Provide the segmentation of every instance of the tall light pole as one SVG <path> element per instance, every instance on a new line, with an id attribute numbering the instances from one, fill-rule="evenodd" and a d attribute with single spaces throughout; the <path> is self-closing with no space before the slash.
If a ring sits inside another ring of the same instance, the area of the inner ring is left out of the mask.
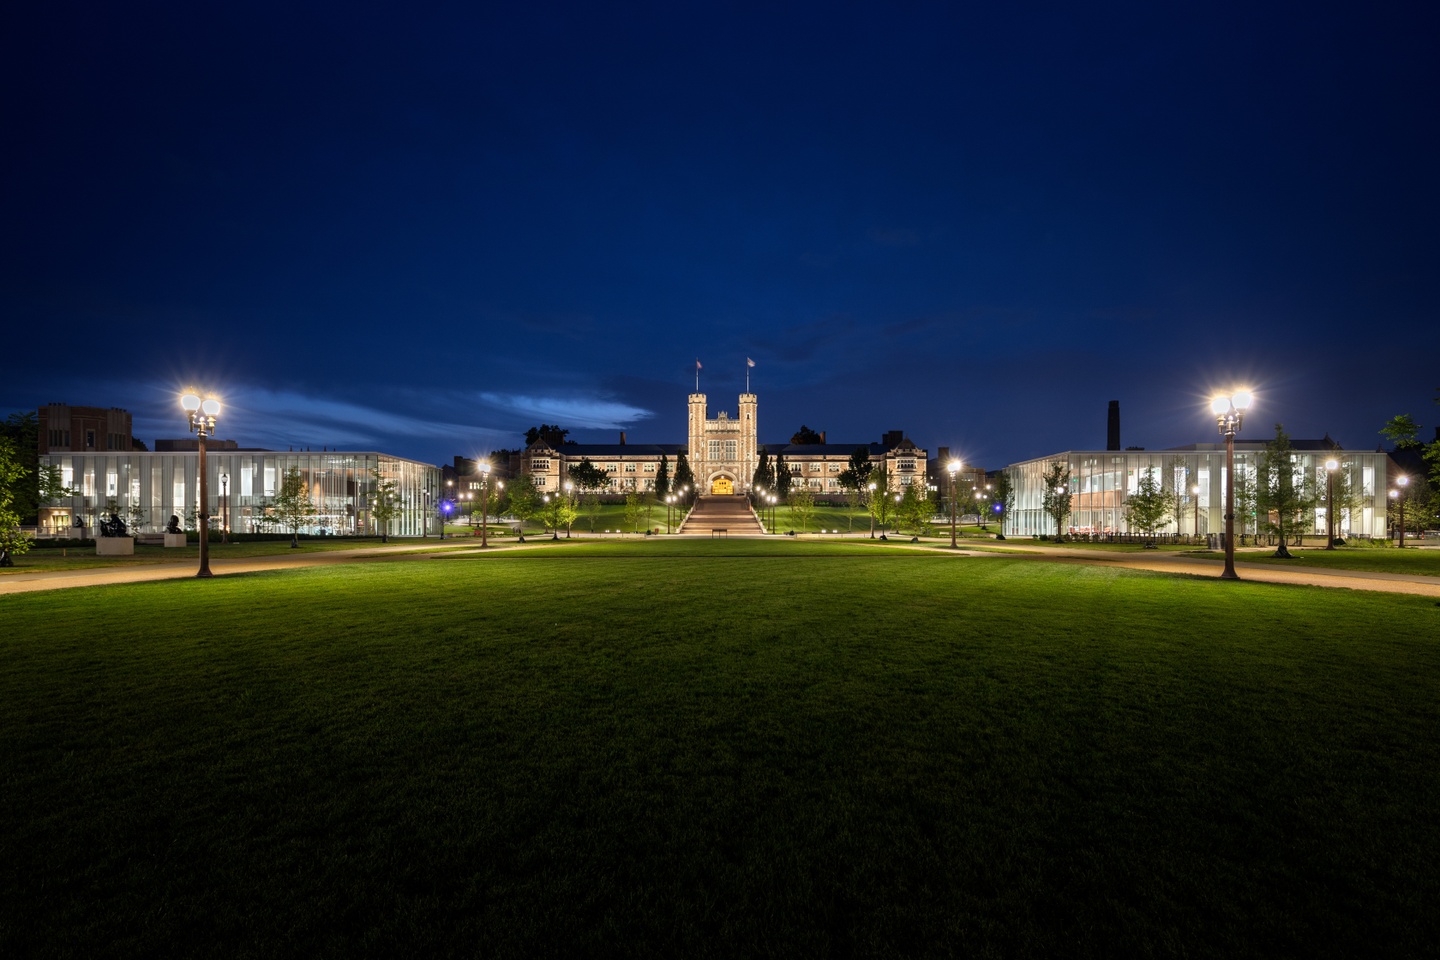
<path id="1" fill-rule="evenodd" d="M 1326 499 L 1327 513 L 1327 543 L 1326 550 L 1335 550 L 1335 533 L 1333 491 L 1333 481 L 1334 473 L 1340 464 L 1333 457 L 1325 462 L 1327 482 L 1327 495 Z"/>
<path id="2" fill-rule="evenodd" d="M 1226 440 L 1225 506 L 1224 510 L 1225 530 L 1225 565 L 1220 579 L 1239 580 L 1234 567 L 1234 439 L 1243 424 L 1243 417 L 1253 400 L 1252 394 L 1245 389 L 1230 395 L 1217 396 L 1211 400 L 1212 413 L 1216 416 L 1217 427 Z"/>
<path id="3" fill-rule="evenodd" d="M 870 515 L 870 538 L 875 539 L 875 521 L 874 512 L 872 507 L 876 484 L 872 482 L 868 484 L 867 511 Z"/>
<path id="4" fill-rule="evenodd" d="M 482 548 L 488 547 L 488 510 L 489 478 L 491 467 L 488 461 L 481 461 L 479 468 L 482 478 L 482 523 L 481 528 Z"/>
<path id="5" fill-rule="evenodd" d="M 1405 504 L 1405 489 L 1409 482 L 1408 477 L 1401 475 L 1396 478 L 1396 483 L 1399 489 L 1390 491 L 1390 496 L 1397 500 L 1399 508 L 1399 523 L 1400 531 L 1398 548 L 1404 548 L 1405 532 L 1404 516 Z"/>
<path id="6" fill-rule="evenodd" d="M 221 501 L 222 521 L 222 544 L 228 544 L 228 473 L 221 473 L 219 478 L 222 485 L 222 497 Z"/>
<path id="7" fill-rule="evenodd" d="M 218 400 L 212 397 L 202 398 L 192 391 L 181 396 L 181 405 L 187 416 L 190 430 L 198 436 L 199 518 L 199 567 L 196 577 L 208 578 L 213 575 L 209 568 L 208 533 L 209 512 L 206 452 L 206 440 L 213 432 L 221 408 Z"/>
<path id="8" fill-rule="evenodd" d="M 956 519 L 956 484 L 958 473 L 961 468 L 961 461 L 953 458 L 948 465 L 948 470 L 950 481 L 950 511 L 951 541 L 950 545 L 952 549 L 957 548 Z"/>

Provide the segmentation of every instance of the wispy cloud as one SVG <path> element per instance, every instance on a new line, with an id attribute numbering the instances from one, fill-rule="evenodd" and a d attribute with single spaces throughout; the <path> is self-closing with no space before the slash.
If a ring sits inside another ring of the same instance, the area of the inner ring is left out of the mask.
<path id="1" fill-rule="evenodd" d="M 623 427 L 654 416 L 653 411 L 602 398 L 582 397 L 536 396 L 487 392 L 478 395 L 483 402 L 499 410 L 539 419 L 546 422 L 562 423 L 569 427 L 584 429 L 609 429 Z"/>

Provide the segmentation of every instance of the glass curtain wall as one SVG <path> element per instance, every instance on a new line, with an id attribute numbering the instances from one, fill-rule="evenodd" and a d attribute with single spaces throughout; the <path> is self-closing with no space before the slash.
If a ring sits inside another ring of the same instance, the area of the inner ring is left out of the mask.
<path id="1" fill-rule="evenodd" d="M 1006 536 L 1055 535 L 1055 521 L 1044 512 L 1045 476 L 1055 462 L 1069 465 L 1071 509 L 1063 530 L 1068 536 L 1134 533 L 1124 519 L 1125 502 L 1146 475 L 1153 477 L 1158 487 L 1174 495 L 1176 508 L 1158 533 L 1202 536 L 1223 530 L 1226 477 L 1224 446 L 1217 444 L 1172 450 L 1146 451 L 1071 451 L 1012 465 L 1006 469 L 1015 490 L 1015 504 L 1005 523 Z M 1323 533 L 1326 528 L 1326 460 L 1333 456 L 1339 463 L 1334 482 L 1338 536 L 1385 537 L 1386 505 L 1384 501 L 1386 453 L 1333 450 L 1295 450 L 1292 461 L 1296 476 L 1307 481 L 1314 500 L 1301 521 L 1306 533 Z M 1236 447 L 1236 534 L 1263 532 L 1265 519 L 1259 516 L 1254 499 L 1264 444 L 1252 442 Z"/>
<path id="2" fill-rule="evenodd" d="M 267 506 L 290 470 L 297 470 L 316 515 L 299 531 L 307 534 L 379 535 L 369 507 L 375 488 L 374 472 L 377 467 L 383 480 L 395 482 L 400 508 L 387 533 L 397 536 L 418 536 L 432 529 L 441 480 L 438 467 L 378 453 L 237 451 L 207 451 L 207 480 L 212 529 L 227 525 L 232 532 L 249 533 L 274 528 L 263 521 Z M 94 535 L 100 519 L 113 511 L 125 519 L 132 533 L 159 533 L 175 515 L 186 530 L 195 530 L 199 511 L 198 451 L 179 452 L 131 452 L 108 455 L 57 453 L 41 457 L 42 463 L 58 465 L 66 482 L 79 490 L 78 494 L 41 509 L 40 534 L 53 536 Z"/>

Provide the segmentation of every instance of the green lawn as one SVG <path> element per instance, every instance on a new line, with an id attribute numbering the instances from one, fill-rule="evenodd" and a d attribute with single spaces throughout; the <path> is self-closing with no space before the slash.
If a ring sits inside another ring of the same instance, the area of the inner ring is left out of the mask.
<path id="1" fill-rule="evenodd" d="M 1291 549 L 1292 559 L 1288 560 L 1273 558 L 1273 547 L 1262 551 L 1243 551 L 1236 554 L 1238 560 L 1286 565 L 1299 565 L 1373 572 L 1433 576 L 1440 576 L 1440 548 L 1434 547 L 1397 549 L 1393 548 L 1341 547 L 1329 551 L 1322 548 Z"/>
<path id="2" fill-rule="evenodd" d="M 1427 598 L 1185 577 L 850 543 L 629 541 L 0 597 L 5 629 L 0 645 L 0 954 L 7 956 L 881 956 L 1414 956 L 1432 952 L 1439 936 L 1440 607 Z"/>
<path id="3" fill-rule="evenodd" d="M 25 554 L 14 558 L 14 567 L 0 568 L 0 577 L 27 572 L 90 569 L 107 567 L 172 563 L 198 563 L 199 545 L 193 542 L 183 548 L 167 548 L 156 545 L 136 544 L 134 555 L 125 557 L 97 556 L 94 546 L 64 547 L 37 546 Z M 367 549 L 382 546 L 379 536 L 358 538 L 320 537 L 301 537 L 299 548 L 291 548 L 289 539 L 274 541 L 240 542 L 227 544 L 211 543 L 209 552 L 211 560 L 298 555 L 344 550 Z M 389 545 L 435 546 L 439 539 L 389 537 Z"/>

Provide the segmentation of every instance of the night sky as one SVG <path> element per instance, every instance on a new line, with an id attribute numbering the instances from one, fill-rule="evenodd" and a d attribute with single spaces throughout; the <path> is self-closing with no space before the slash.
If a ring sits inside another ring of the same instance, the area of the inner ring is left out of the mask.
<path id="1" fill-rule="evenodd" d="M 131 409 L 141 440 L 186 435 L 176 393 L 190 383 L 215 390 L 226 404 L 218 434 L 247 446 L 374 449 L 433 462 L 519 444 L 526 426 L 557 421 L 583 442 L 683 442 L 697 357 L 713 412 L 734 409 L 750 356 L 763 442 L 784 441 L 803 423 L 843 443 L 875 441 L 890 428 L 989 468 L 1066 449 L 1104 447 L 1107 400 L 1121 401 L 1124 444 L 1155 448 L 1218 439 L 1205 401 L 1214 387 L 1252 385 L 1258 401 L 1241 438 L 1264 438 L 1280 420 L 1297 439 L 1330 434 L 1352 449 L 1374 449 L 1385 419 L 1409 411 L 1432 431 L 1440 372 L 1440 16 L 1434 3 L 1346 4 L 527 4 L 69 4 L 11 4 L 4 21 L 0 300 L 6 334 L 0 415 L 54 401 Z"/>

